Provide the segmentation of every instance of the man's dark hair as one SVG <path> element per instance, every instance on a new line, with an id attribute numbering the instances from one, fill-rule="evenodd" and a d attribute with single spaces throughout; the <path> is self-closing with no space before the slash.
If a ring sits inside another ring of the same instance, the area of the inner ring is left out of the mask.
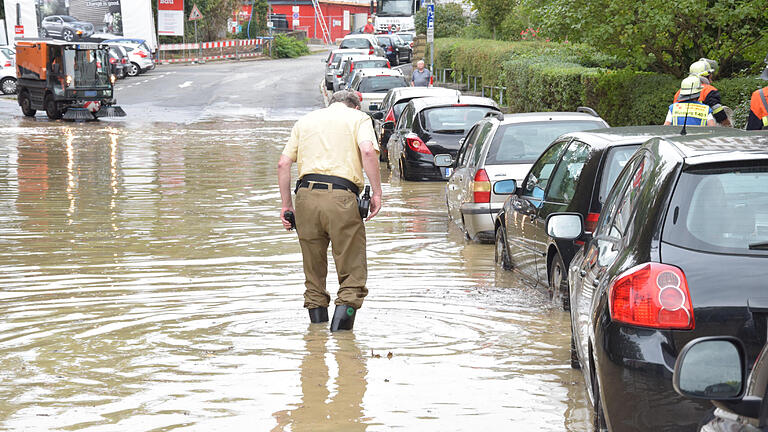
<path id="1" fill-rule="evenodd" d="M 360 99 L 357 93 L 358 92 L 347 90 L 340 91 L 334 92 L 330 100 L 330 104 L 338 102 L 343 103 L 349 107 L 355 109 L 360 108 Z"/>

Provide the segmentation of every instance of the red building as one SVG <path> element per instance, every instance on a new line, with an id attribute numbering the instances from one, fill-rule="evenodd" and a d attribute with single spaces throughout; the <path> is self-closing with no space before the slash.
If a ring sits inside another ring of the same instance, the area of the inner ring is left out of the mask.
<path id="1" fill-rule="evenodd" d="M 370 3 L 365 0 L 319 0 L 319 4 L 324 20 L 333 40 L 341 39 L 355 29 L 364 26 L 370 11 Z M 322 39 L 322 32 L 319 22 L 319 17 L 316 13 L 311 0 L 272 0 L 268 2 L 275 19 L 284 17 L 289 29 L 306 31 L 309 38 Z M 273 19 L 277 27 L 280 20 Z"/>

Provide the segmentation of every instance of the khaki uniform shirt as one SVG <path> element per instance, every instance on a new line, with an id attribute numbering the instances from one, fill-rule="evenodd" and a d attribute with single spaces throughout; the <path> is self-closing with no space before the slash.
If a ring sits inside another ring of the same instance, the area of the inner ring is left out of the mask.
<path id="1" fill-rule="evenodd" d="M 311 112 L 298 120 L 292 128 L 291 135 L 282 154 L 297 162 L 299 179 L 307 174 L 320 174 L 341 177 L 353 182 L 362 190 L 364 183 L 362 157 L 358 145 L 365 141 L 370 141 L 378 154 L 379 149 L 371 118 L 364 112 L 350 108 L 342 103 L 333 103 L 329 107 Z"/>

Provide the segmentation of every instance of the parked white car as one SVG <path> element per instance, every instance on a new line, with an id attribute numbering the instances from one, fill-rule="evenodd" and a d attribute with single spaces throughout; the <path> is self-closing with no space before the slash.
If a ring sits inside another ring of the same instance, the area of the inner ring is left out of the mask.
<path id="1" fill-rule="evenodd" d="M 350 90 L 357 91 L 362 95 L 361 110 L 368 112 L 378 111 L 385 96 L 390 89 L 398 87 L 407 87 L 408 83 L 400 70 L 394 69 L 373 68 L 360 70 L 355 76 L 349 87 Z"/>
<path id="2" fill-rule="evenodd" d="M 153 59 L 151 50 L 144 39 L 111 39 L 103 42 L 110 45 L 114 44 L 119 45 L 125 49 L 128 53 L 130 64 L 126 65 L 126 72 L 128 76 L 136 76 L 147 71 L 155 68 L 155 63 Z"/>
<path id="3" fill-rule="evenodd" d="M 15 52 L 12 48 L 5 46 L 0 46 L 0 90 L 4 94 L 16 94 L 16 84 L 17 80 L 16 76 L 15 57 Z"/>

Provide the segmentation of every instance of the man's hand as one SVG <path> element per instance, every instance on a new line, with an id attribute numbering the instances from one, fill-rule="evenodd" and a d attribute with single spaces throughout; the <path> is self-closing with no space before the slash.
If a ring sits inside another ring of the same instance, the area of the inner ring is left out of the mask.
<path id="1" fill-rule="evenodd" d="M 285 229 L 290 231 L 292 228 L 291 222 L 286 219 L 284 214 L 288 211 L 292 212 L 296 213 L 295 212 L 292 206 L 288 206 L 290 207 L 282 207 L 282 209 L 280 215 L 281 220 Z"/>
<path id="2" fill-rule="evenodd" d="M 382 206 L 382 196 L 374 194 L 371 198 L 370 207 L 370 211 L 369 216 L 365 220 L 368 221 L 378 214 Z"/>

